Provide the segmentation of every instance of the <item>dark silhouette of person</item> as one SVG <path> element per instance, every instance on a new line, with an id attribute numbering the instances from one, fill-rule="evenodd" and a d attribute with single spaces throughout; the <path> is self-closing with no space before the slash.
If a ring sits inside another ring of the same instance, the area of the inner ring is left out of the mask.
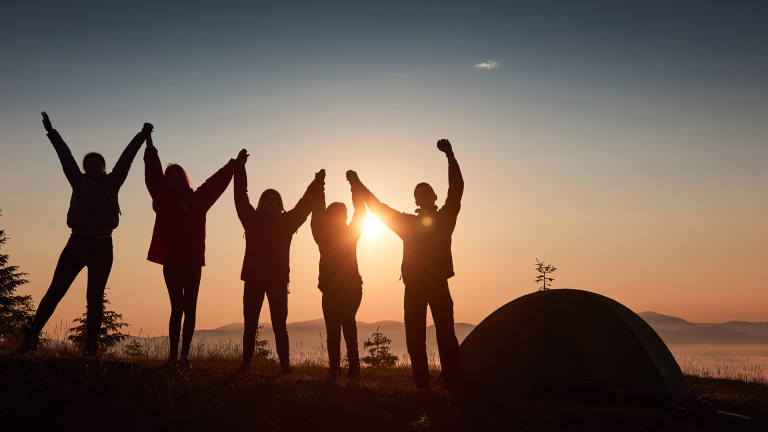
<path id="1" fill-rule="evenodd" d="M 347 208 L 343 203 L 337 202 L 332 203 L 326 208 L 324 191 L 314 194 L 311 224 L 313 237 L 319 248 L 320 253 L 318 287 L 322 293 L 322 308 L 326 326 L 328 354 L 329 358 L 330 375 L 337 378 L 340 374 L 340 364 L 341 358 L 340 349 L 342 328 L 346 345 L 349 368 L 348 375 L 352 377 L 360 375 L 360 367 L 356 322 L 355 317 L 362 300 L 362 279 L 359 273 L 357 259 L 357 243 L 363 231 L 366 217 L 366 209 L 362 194 L 352 190 L 352 199 L 355 210 L 351 222 L 347 225 Z M 325 173 L 321 171 L 323 178 Z"/>
<path id="2" fill-rule="evenodd" d="M 163 273 L 171 304 L 171 313 L 169 323 L 170 353 L 167 365 L 178 363 L 182 369 L 190 369 L 188 357 L 196 322 L 196 309 L 201 277 L 201 270 L 205 263 L 206 216 L 208 211 L 227 188 L 233 176 L 236 165 L 243 164 L 248 156 L 246 150 L 241 150 L 236 161 L 232 159 L 194 191 L 185 170 L 179 164 L 169 164 L 163 172 L 157 149 L 153 144 L 152 136 L 148 134 L 144 157 L 146 186 L 152 198 L 152 204 L 156 217 L 147 260 L 163 265 Z M 183 315 L 184 321 L 181 359 L 177 357 Z"/>
<path id="3" fill-rule="evenodd" d="M 72 188 L 71 198 L 67 215 L 67 225 L 72 229 L 72 233 L 58 261 L 50 287 L 40 302 L 31 325 L 18 349 L 18 354 L 25 354 L 38 348 L 40 333 L 77 276 L 84 267 L 88 267 L 87 295 L 86 336 L 84 355 L 96 356 L 98 352 L 98 337 L 103 317 L 102 301 L 113 262 L 112 232 L 118 226 L 120 213 L 118 194 L 129 172 L 132 162 L 152 128 L 151 124 L 145 123 L 141 132 L 132 139 L 121 155 L 110 174 L 105 172 L 106 162 L 101 154 L 92 152 L 85 155 L 82 166 L 85 173 L 81 171 L 70 150 L 59 134 L 53 127 L 47 114 L 43 111 L 43 124 L 48 137 L 57 153 L 65 175 Z"/>
<path id="4" fill-rule="evenodd" d="M 238 164 L 235 169 L 234 180 L 235 208 L 245 231 L 246 247 L 241 275 L 244 285 L 243 305 L 244 323 L 242 371 L 248 371 L 255 351 L 256 334 L 258 330 L 259 318 L 265 295 L 268 299 L 277 352 L 283 375 L 292 373 L 289 360 L 289 341 L 286 324 L 288 311 L 289 257 L 292 236 L 306 220 L 312 210 L 311 195 L 323 190 L 324 184 L 321 173 L 317 173 L 314 180 L 307 189 L 304 195 L 292 210 L 285 211 L 281 195 L 275 189 L 267 189 L 261 195 L 255 209 L 250 203 L 247 191 L 247 176 L 244 164 Z"/>
<path id="5" fill-rule="evenodd" d="M 404 314 L 407 348 L 410 356 L 416 386 L 421 389 L 428 389 L 430 385 L 426 344 L 426 323 L 427 305 L 431 310 L 435 326 L 444 383 L 449 387 L 460 384 L 463 379 L 461 356 L 454 328 L 453 304 L 447 280 L 454 275 L 451 247 L 451 237 L 455 227 L 464 187 L 463 179 L 449 140 L 442 139 L 437 142 L 438 149 L 446 154 L 448 160 L 449 188 L 444 206 L 439 209 L 436 205 L 437 195 L 428 183 L 419 183 L 414 190 L 415 203 L 418 207 L 415 215 L 399 212 L 382 203 L 368 190 L 364 187 L 354 172 L 348 174 L 354 189 L 358 187 L 372 213 L 397 234 L 403 241 L 402 279 L 405 285 Z"/>

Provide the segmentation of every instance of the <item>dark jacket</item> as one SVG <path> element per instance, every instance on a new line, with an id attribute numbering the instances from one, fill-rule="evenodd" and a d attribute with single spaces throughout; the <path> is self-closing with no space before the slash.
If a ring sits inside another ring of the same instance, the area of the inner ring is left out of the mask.
<path id="1" fill-rule="evenodd" d="M 453 155 L 449 155 L 449 186 L 446 200 L 443 208 L 419 209 L 416 215 L 399 212 L 382 203 L 368 191 L 365 201 L 372 213 L 397 234 L 403 241 L 402 279 L 406 286 L 447 279 L 454 276 L 451 248 L 451 237 L 454 230 L 461 205 L 461 198 L 463 194 L 464 184 L 458 163 Z"/>
<path id="2" fill-rule="evenodd" d="M 360 287 L 363 282 L 359 273 L 356 253 L 357 243 L 363 231 L 366 217 L 366 209 L 363 196 L 353 193 L 352 198 L 355 212 L 349 225 L 345 223 L 332 224 L 327 221 L 324 192 L 314 194 L 311 225 L 313 237 L 319 248 L 320 253 L 318 287 L 322 293 L 335 292 L 341 290 Z"/>
<path id="3" fill-rule="evenodd" d="M 90 179 L 81 171 L 70 150 L 57 131 L 53 130 L 47 134 L 59 158 L 64 172 L 72 188 L 72 192 L 69 209 L 67 215 L 67 225 L 71 228 L 73 233 L 91 237 L 109 236 L 119 223 L 120 209 L 118 199 L 118 192 L 128 175 L 132 162 L 145 139 L 141 133 L 137 134 L 124 150 L 111 172 L 94 179 Z"/>
<path id="4" fill-rule="evenodd" d="M 250 203 L 247 191 L 247 177 L 244 165 L 235 168 L 234 181 L 235 206 L 239 218 L 245 230 L 246 248 L 240 280 L 257 283 L 289 283 L 289 259 L 292 236 L 306 220 L 312 209 L 310 197 L 313 192 L 322 187 L 322 183 L 312 182 L 303 196 L 292 210 L 283 213 L 269 214 L 262 211 L 257 211 Z"/>
<path id="5" fill-rule="evenodd" d="M 156 214 L 152 238 L 147 259 L 154 263 L 197 266 L 205 266 L 205 228 L 207 212 L 226 189 L 231 181 L 234 171 L 234 160 L 230 161 L 212 176 L 196 190 L 188 189 L 180 193 L 173 194 L 164 176 L 157 149 L 149 146 L 145 151 L 144 159 L 145 165 L 145 183 L 153 201 L 153 208 Z"/>

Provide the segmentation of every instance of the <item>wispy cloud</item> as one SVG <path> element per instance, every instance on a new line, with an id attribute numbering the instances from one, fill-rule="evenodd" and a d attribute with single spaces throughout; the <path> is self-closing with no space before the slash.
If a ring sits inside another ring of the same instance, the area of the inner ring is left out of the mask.
<path id="1" fill-rule="evenodd" d="M 481 63 L 475 65 L 476 68 L 481 69 L 489 70 L 496 69 L 502 65 L 499 63 L 491 60 L 487 60 L 489 61 Z"/>

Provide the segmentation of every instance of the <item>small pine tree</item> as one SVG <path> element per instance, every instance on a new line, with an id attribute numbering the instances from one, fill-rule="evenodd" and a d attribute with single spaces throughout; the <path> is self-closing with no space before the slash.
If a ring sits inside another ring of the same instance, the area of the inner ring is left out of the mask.
<path id="1" fill-rule="evenodd" d="M 254 358 L 266 358 L 270 356 L 271 352 L 269 342 L 270 341 L 261 339 L 261 331 L 263 328 L 263 326 L 259 326 L 256 333 L 256 337 Z"/>
<path id="2" fill-rule="evenodd" d="M 548 272 L 550 274 L 558 269 L 550 265 L 545 265 L 544 261 L 539 262 L 536 258 L 537 263 L 536 266 L 536 270 L 541 274 L 535 278 L 536 283 L 542 282 L 542 286 L 538 289 L 540 291 L 548 290 L 551 286 L 551 282 L 555 280 L 547 276 Z"/>
<path id="3" fill-rule="evenodd" d="M 30 328 L 34 315 L 34 309 L 31 295 L 15 295 L 17 288 L 30 282 L 25 278 L 29 274 L 18 271 L 18 266 L 8 266 L 9 259 L 9 255 L 5 254 L 0 254 L 0 339 L 7 339 L 20 337 L 26 329 Z M 4 230 L 0 230 L 0 248 L 8 241 Z"/>
<path id="4" fill-rule="evenodd" d="M 133 339 L 131 342 L 124 346 L 123 350 L 123 354 L 128 357 L 134 359 L 141 358 L 146 355 L 145 350 L 137 339 Z"/>
<path id="5" fill-rule="evenodd" d="M 378 368 L 390 368 L 394 367 L 397 361 L 398 357 L 390 353 L 390 348 L 391 340 L 379 332 L 379 327 L 377 327 L 377 332 L 372 334 L 372 341 L 370 337 L 364 344 L 364 350 L 367 350 L 368 355 L 362 358 L 361 361 L 368 366 Z"/>
<path id="6" fill-rule="evenodd" d="M 111 304 L 106 297 L 106 291 L 110 288 L 106 288 L 103 297 L 102 307 L 103 315 L 102 323 L 98 338 L 98 349 L 108 349 L 115 346 L 127 338 L 129 336 L 120 332 L 121 327 L 131 326 L 129 324 L 121 322 L 122 315 L 110 310 L 106 311 L 106 305 Z M 73 320 L 73 323 L 80 323 L 76 326 L 68 330 L 69 335 L 67 339 L 79 348 L 84 348 L 86 340 L 87 318 L 87 311 L 81 317 Z"/>

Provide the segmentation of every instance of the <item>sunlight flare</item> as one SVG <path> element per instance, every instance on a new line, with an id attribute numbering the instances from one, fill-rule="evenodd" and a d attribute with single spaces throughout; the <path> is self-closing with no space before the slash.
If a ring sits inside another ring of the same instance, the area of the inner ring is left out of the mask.
<path id="1" fill-rule="evenodd" d="M 379 219 L 369 213 L 366 218 L 364 232 L 368 237 L 376 237 L 381 231 L 384 225 Z"/>

